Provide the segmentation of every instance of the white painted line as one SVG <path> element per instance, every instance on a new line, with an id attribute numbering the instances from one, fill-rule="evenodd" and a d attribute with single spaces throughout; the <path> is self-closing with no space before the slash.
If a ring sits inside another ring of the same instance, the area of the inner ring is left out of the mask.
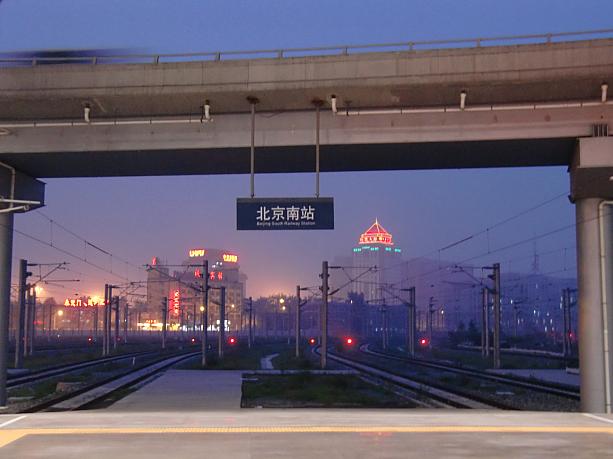
<path id="1" fill-rule="evenodd" d="M 586 413 L 582 413 L 584 416 L 592 418 L 604 422 L 613 424 L 613 419 L 609 419 L 598 416 L 592 414 Z"/>
<path id="2" fill-rule="evenodd" d="M 27 417 L 27 415 L 23 415 L 5 422 L 1 424 L 0 423 L 0 428 L 6 427 L 7 426 L 11 424 Z"/>

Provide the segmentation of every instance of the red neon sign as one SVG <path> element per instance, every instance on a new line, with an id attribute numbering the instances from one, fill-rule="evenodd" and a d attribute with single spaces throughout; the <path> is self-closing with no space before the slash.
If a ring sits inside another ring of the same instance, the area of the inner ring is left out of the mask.
<path id="1" fill-rule="evenodd" d="M 219 280 L 218 281 L 224 280 L 223 279 L 223 272 L 219 271 L 213 271 L 209 273 L 209 279 L 213 281 Z"/>
<path id="2" fill-rule="evenodd" d="M 359 240 L 359 244 L 369 244 L 373 243 L 387 245 L 393 245 L 392 235 L 388 232 L 379 224 L 378 220 L 375 220 L 375 223 L 365 232 L 361 235 Z"/>
<path id="3" fill-rule="evenodd" d="M 178 316 L 180 309 L 180 290 L 176 289 L 178 290 L 174 290 L 172 299 L 173 313 Z"/>

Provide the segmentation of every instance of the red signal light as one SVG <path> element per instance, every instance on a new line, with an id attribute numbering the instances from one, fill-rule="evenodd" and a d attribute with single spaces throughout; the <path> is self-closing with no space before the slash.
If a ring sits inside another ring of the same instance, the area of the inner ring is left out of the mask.
<path id="1" fill-rule="evenodd" d="M 230 337 L 228 341 L 230 342 L 228 343 L 232 345 L 236 343 L 236 338 L 232 337 Z"/>
<path id="2" fill-rule="evenodd" d="M 428 344 L 428 340 L 426 338 L 422 338 L 420 339 L 420 343 L 422 346 L 426 346 Z"/>
<path id="3" fill-rule="evenodd" d="M 351 337 L 347 337 L 345 340 L 346 344 L 348 345 L 352 345 L 353 343 L 353 339 Z"/>
<path id="4" fill-rule="evenodd" d="M 316 342 L 315 338 L 310 338 L 309 340 L 309 344 L 312 345 L 316 344 Z"/>
<path id="5" fill-rule="evenodd" d="M 88 339 L 88 342 L 92 343 L 91 342 L 93 341 L 92 337 L 88 337 L 87 341 Z"/>
<path id="6" fill-rule="evenodd" d="M 195 338 L 191 338 L 191 342 L 192 344 L 196 342 L 196 339 Z"/>

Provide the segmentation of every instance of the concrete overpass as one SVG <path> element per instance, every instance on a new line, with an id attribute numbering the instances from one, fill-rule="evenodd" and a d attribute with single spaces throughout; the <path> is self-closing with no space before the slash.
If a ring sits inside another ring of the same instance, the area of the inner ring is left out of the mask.
<path id="1" fill-rule="evenodd" d="M 0 68 L 0 161 L 7 165 L 2 195 L 24 200 L 18 191 L 32 186 L 11 187 L 11 167 L 31 178 L 62 177 L 250 173 L 252 148 L 256 173 L 314 171 L 316 166 L 316 138 L 320 138 L 321 171 L 571 165 L 571 194 L 577 205 L 577 226 L 583 409 L 590 411 L 611 411 L 613 368 L 613 305 L 613 277 L 610 211 L 604 211 L 607 199 L 613 199 L 613 140 L 607 133 L 613 110 L 606 81 L 613 81 L 613 38 L 569 42 L 465 48 L 219 61 L 28 66 Z M 0 281 L 4 294 L 0 310 L 5 317 L 8 310 L 13 213 L 0 213 Z M 7 322 L 0 324 L 0 340 L 6 340 Z"/>
<path id="2" fill-rule="evenodd" d="M 0 149 L 0 159 L 35 177 L 155 175 L 249 172 L 250 108 L 247 97 L 258 97 L 256 124 L 256 172 L 314 171 L 315 116 L 312 100 L 325 101 L 321 119 L 321 171 L 553 165 L 570 164 L 576 137 L 591 136 L 593 126 L 611 117 L 613 105 L 601 102 L 601 83 L 613 74 L 613 38 L 572 42 L 472 48 L 265 59 L 145 64 L 45 65 L 0 69 Z M 202 105 L 209 99 L 213 122 L 200 123 Z M 337 95 L 338 114 L 331 114 L 331 95 Z M 90 123 L 84 123 L 84 106 L 90 105 Z M 460 110 L 460 91 L 466 91 L 465 110 Z"/>

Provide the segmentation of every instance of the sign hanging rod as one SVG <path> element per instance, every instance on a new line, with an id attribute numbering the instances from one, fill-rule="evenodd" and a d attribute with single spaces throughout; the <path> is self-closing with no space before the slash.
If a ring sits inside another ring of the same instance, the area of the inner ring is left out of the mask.
<path id="1" fill-rule="evenodd" d="M 315 195 L 318 199 L 320 195 L 320 111 L 323 101 L 315 98 L 312 102 L 316 109 L 316 125 L 315 148 L 316 157 L 315 166 L 316 172 Z"/>
<path id="2" fill-rule="evenodd" d="M 250 197 L 254 199 L 255 193 L 254 183 L 255 167 L 255 107 L 259 100 L 254 97 L 248 97 L 247 99 L 251 105 L 251 133 L 250 156 Z"/>

